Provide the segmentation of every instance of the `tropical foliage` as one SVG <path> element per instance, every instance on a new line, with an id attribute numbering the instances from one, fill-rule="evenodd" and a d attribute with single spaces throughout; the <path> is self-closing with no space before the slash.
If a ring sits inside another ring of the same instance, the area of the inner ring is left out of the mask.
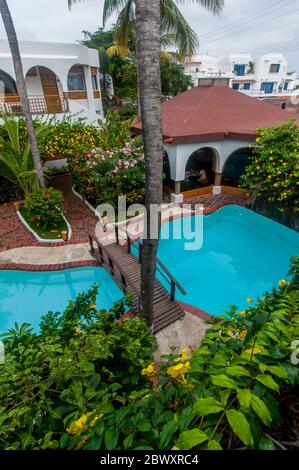
<path id="1" fill-rule="evenodd" d="M 0 412 L 0 449 L 45 449 L 49 448 L 119 450 L 161 450 L 174 449 L 214 450 L 247 448 L 261 450 L 274 450 L 285 446 L 289 449 L 296 440 L 296 427 L 298 423 L 296 387 L 298 383 L 298 368 L 294 359 L 299 358 L 292 348 L 292 342 L 298 338 L 299 268 L 298 258 L 293 260 L 291 281 L 281 280 L 278 287 L 265 294 L 264 299 L 249 299 L 248 309 L 240 312 L 235 306 L 229 309 L 226 316 L 215 318 L 200 347 L 191 354 L 184 350 L 162 357 L 158 368 L 153 361 L 153 339 L 149 336 L 145 323 L 137 318 L 120 319 L 125 312 L 125 301 L 121 301 L 109 312 L 96 310 L 96 287 L 71 302 L 63 313 L 47 313 L 42 320 L 39 334 L 33 333 L 27 324 L 10 330 L 5 337 L 5 365 L 1 365 L 0 386 L 0 398 L 2 406 Z"/>
<path id="2" fill-rule="evenodd" d="M 280 211 L 290 210 L 297 211 L 299 207 L 299 130 L 297 124 L 291 121 L 286 124 L 258 130 L 258 136 L 256 140 L 257 145 L 253 149 L 253 157 L 250 164 L 246 168 L 245 175 L 243 176 L 241 185 L 245 188 L 253 191 L 258 201 L 266 202 L 271 204 L 275 203 L 278 207 Z"/>
<path id="3" fill-rule="evenodd" d="M 88 293 L 79 295 L 75 301 L 70 302 L 63 313 L 48 312 L 42 319 L 39 333 L 33 332 L 29 325 L 17 326 L 9 331 L 5 337 L 5 365 L 0 365 L 0 424 L 0 448 L 8 450 L 17 449 L 55 449 L 64 446 L 68 438 L 67 428 L 71 434 L 75 431 L 74 421 L 96 409 L 98 416 L 119 409 L 126 403 L 136 400 L 146 385 L 145 379 L 139 372 L 152 357 L 153 339 L 148 335 L 145 323 L 139 319 L 129 319 L 123 322 L 119 320 L 130 303 L 129 299 L 119 302 L 109 311 L 98 311 L 96 305 L 97 287 L 93 287 Z"/>
<path id="4" fill-rule="evenodd" d="M 38 189 L 33 192 L 26 197 L 25 204 L 30 220 L 36 225 L 46 229 L 58 227 L 61 222 L 63 211 L 63 205 L 62 207 L 63 197 L 61 191 L 53 188 Z"/>
<path id="5" fill-rule="evenodd" d="M 0 175 L 11 183 L 15 192 L 19 193 L 20 198 L 27 195 L 39 186 L 37 175 L 34 166 L 31 145 L 29 141 L 27 131 L 25 136 L 23 132 L 25 128 L 25 121 L 19 121 L 5 115 L 2 115 L 3 123 L 0 135 Z M 36 137 L 38 142 L 44 141 L 49 132 L 49 127 L 41 124 L 36 130 Z"/>

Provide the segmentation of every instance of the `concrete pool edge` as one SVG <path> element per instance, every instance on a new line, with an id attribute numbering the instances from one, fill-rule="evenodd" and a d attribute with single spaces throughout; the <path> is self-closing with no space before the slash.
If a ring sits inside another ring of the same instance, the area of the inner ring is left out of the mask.
<path id="1" fill-rule="evenodd" d="M 8 270 L 35 271 L 58 271 L 75 268 L 82 267 L 94 267 L 98 266 L 95 260 L 83 260 L 81 261 L 75 261 L 63 263 L 55 264 L 43 264 L 37 265 L 33 264 L 15 263 L 6 263 L 0 264 L 0 271 Z"/>

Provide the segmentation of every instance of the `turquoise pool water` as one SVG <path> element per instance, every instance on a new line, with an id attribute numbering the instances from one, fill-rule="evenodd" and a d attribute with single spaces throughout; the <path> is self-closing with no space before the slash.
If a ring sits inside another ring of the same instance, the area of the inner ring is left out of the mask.
<path id="1" fill-rule="evenodd" d="M 111 276 L 106 272 L 104 268 L 96 267 L 84 267 L 71 269 L 60 271 L 36 272 L 26 271 L 12 271 L 6 270 L 0 271 L 0 333 L 6 332 L 16 322 L 20 325 L 23 323 L 30 323 L 36 331 L 37 330 L 41 316 L 49 311 L 63 311 L 67 304 L 68 300 L 74 300 L 79 293 L 87 291 L 93 283 L 100 285 L 96 304 L 99 309 L 108 309 L 117 301 L 123 297 L 123 293 L 118 287 Z"/>
<path id="2" fill-rule="evenodd" d="M 184 249 L 185 239 L 178 239 L 161 240 L 158 253 L 158 257 L 181 284 L 187 292 L 186 296 L 181 295 L 177 290 L 177 298 L 182 301 L 193 305 L 211 314 L 220 315 L 227 306 L 234 304 L 242 309 L 248 305 L 247 300 L 248 296 L 255 299 L 266 291 L 277 285 L 278 280 L 286 277 L 289 269 L 289 261 L 290 257 L 299 253 L 299 233 L 247 209 L 236 206 L 227 206 L 203 218 L 203 245 L 201 249 L 194 251 L 188 251 Z M 162 227 L 162 238 L 170 228 L 170 234 L 175 233 L 184 219 L 178 219 Z M 167 286 L 163 278 L 159 279 Z"/>

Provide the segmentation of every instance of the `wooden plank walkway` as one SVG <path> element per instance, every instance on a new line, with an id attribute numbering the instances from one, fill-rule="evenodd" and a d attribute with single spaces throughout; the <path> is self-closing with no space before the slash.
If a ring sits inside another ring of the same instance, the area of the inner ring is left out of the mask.
<path id="1" fill-rule="evenodd" d="M 141 266 L 137 258 L 123 246 L 116 243 L 103 246 L 96 238 L 92 237 L 91 250 L 92 255 L 97 259 L 98 263 L 107 269 L 115 279 L 120 287 L 127 293 L 132 293 L 134 300 L 133 308 L 139 312 L 140 297 Z M 153 334 L 157 332 L 181 318 L 186 314 L 175 300 L 171 300 L 169 292 L 165 288 L 158 279 L 156 281 L 154 295 L 153 330 Z"/>

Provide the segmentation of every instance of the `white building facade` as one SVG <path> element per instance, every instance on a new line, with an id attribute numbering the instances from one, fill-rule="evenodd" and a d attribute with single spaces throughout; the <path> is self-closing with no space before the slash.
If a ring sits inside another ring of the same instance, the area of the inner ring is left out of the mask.
<path id="1" fill-rule="evenodd" d="M 26 85 L 32 114 L 44 116 L 53 115 L 58 119 L 62 119 L 64 115 L 80 116 L 90 123 L 96 123 L 104 118 L 100 88 L 100 68 L 98 51 L 79 44 L 55 43 L 23 41 L 19 43 Z M 21 106 L 16 87 L 14 67 L 8 43 L 6 40 L 0 40 L 0 111 L 16 115 L 22 112 Z"/>
<path id="2" fill-rule="evenodd" d="M 227 57 L 222 59 L 204 55 L 196 57 L 187 63 L 185 69 L 185 73 L 191 75 L 195 86 L 201 86 L 206 84 L 211 85 L 212 80 L 214 85 L 227 85 L 236 90 L 242 92 L 251 96 L 261 98 L 275 96 L 289 96 L 294 94 L 296 86 L 296 72 L 292 71 L 288 72 L 288 64 L 286 59 L 283 54 L 277 53 L 272 53 L 258 57 L 254 57 L 249 54 L 231 54 Z"/>

